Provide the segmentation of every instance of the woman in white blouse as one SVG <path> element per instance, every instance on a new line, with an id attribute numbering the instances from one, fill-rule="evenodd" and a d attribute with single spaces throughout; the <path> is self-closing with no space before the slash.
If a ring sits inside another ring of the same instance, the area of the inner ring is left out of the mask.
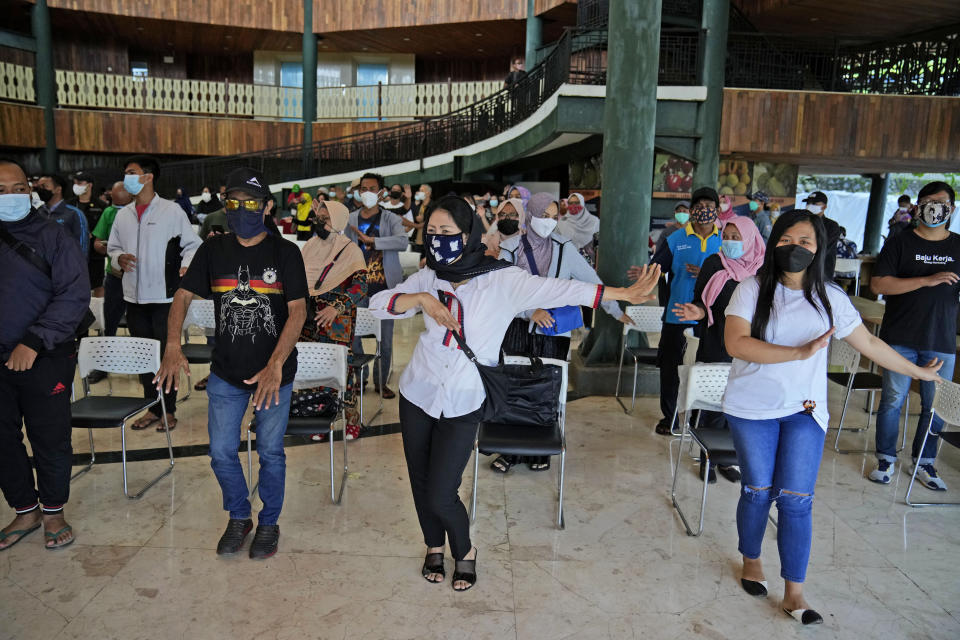
<path id="1" fill-rule="evenodd" d="M 484 365 L 498 362 L 501 342 L 513 317 L 524 309 L 562 305 L 598 306 L 604 300 L 623 300 L 635 304 L 649 300 L 660 274 L 656 266 L 645 268 L 639 280 L 629 288 L 617 288 L 575 281 L 538 277 L 484 254 L 481 226 L 471 206 L 459 197 L 445 197 L 427 215 L 425 241 L 427 265 L 398 286 L 372 296 L 369 307 L 374 315 L 384 318 L 410 317 L 422 309 L 426 327 L 400 380 L 400 418 L 404 448 L 415 506 L 428 550 L 421 573 L 430 583 L 444 581 L 443 550 L 448 540 L 455 563 L 453 590 L 465 591 L 476 582 L 476 551 L 470 542 L 468 514 L 457 493 L 471 451 L 485 394 L 477 368 L 460 350 L 451 332 L 457 331 Z M 439 302 L 439 290 L 447 293 L 448 306 Z"/>
<path id="2" fill-rule="evenodd" d="M 780 217 L 772 229 L 763 265 L 755 276 L 741 281 L 726 308 L 725 345 L 733 363 L 722 406 L 733 436 L 742 475 L 742 488 L 736 514 L 740 551 L 743 557 L 742 586 L 749 595 L 766 597 L 767 586 L 759 557 L 770 505 L 775 501 L 779 512 L 777 540 L 785 588 L 782 609 L 802 624 L 820 624 L 823 618 L 807 604 L 802 591 L 811 548 L 813 496 L 829 417 L 827 410 L 827 351 L 830 338 L 843 339 L 883 368 L 924 380 L 937 381 L 941 363 L 935 360 L 922 368 L 908 361 L 866 330 L 845 292 L 824 277 L 825 254 L 834 248 L 827 243 L 826 230 L 819 216 L 805 211 L 792 211 Z"/>

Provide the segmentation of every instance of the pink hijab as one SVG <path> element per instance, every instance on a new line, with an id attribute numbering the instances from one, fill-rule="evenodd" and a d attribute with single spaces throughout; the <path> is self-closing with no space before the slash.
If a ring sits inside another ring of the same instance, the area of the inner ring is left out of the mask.
<path id="1" fill-rule="evenodd" d="M 726 204 L 728 207 L 726 211 L 718 208 L 718 222 L 726 222 L 738 216 L 733 209 L 731 199 L 726 194 L 719 197 L 721 205 Z"/>
<path id="2" fill-rule="evenodd" d="M 721 250 L 719 257 L 724 268 L 713 275 L 707 283 L 702 294 L 702 299 L 705 304 L 709 327 L 714 324 L 714 320 L 711 308 L 727 282 L 731 279 L 739 283 L 756 273 L 764 261 L 765 243 L 756 225 L 751 218 L 744 216 L 735 216 L 724 223 L 736 226 L 741 236 L 744 248 L 743 256 L 735 260 L 728 258 Z"/>

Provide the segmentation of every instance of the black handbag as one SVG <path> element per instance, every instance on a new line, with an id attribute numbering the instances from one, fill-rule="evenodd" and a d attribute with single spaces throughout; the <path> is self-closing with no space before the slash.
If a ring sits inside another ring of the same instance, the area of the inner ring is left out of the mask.
<path id="1" fill-rule="evenodd" d="M 335 389 L 324 387 L 312 387 L 293 391 L 291 395 L 289 417 L 314 418 L 324 418 L 329 419 L 333 418 L 338 414 L 340 407 L 340 401 L 339 396 Z"/>
<path id="2" fill-rule="evenodd" d="M 504 364 L 502 350 L 498 366 L 482 365 L 458 332 L 451 332 L 461 350 L 476 366 L 486 393 L 486 398 L 480 412 L 480 422 L 530 426 L 551 426 L 557 423 L 559 410 L 558 402 L 562 381 L 562 372 L 559 367 L 546 365 L 538 358 L 531 358 L 531 365 Z M 441 302 L 446 294 L 441 292 Z"/>

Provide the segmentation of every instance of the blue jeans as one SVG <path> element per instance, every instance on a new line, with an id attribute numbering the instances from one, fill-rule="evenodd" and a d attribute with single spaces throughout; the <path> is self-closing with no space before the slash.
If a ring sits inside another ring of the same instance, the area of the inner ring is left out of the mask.
<path id="1" fill-rule="evenodd" d="M 884 369 L 881 397 L 876 426 L 876 443 L 877 459 L 892 462 L 897 462 L 897 444 L 901 409 L 910 389 L 911 377 Z M 922 453 L 920 451 L 924 436 L 930 423 L 931 412 L 936 386 L 934 382 L 920 382 L 921 412 L 912 447 L 912 456 L 915 460 L 919 457 L 919 464 L 932 464 L 936 456 L 939 437 L 931 435 Z M 952 379 L 955 363 L 956 354 L 914 349 L 907 346 L 889 345 L 898 353 L 909 361 L 922 366 L 934 358 L 940 358 L 944 363 L 939 373 L 941 377 L 947 380 Z M 934 417 L 933 434 L 939 434 L 944 422 L 938 417 Z"/>
<path id="2" fill-rule="evenodd" d="M 252 517 L 245 475 L 238 456 L 243 418 L 254 392 L 236 387 L 211 373 L 206 390 L 208 398 L 208 425 L 211 465 L 223 492 L 223 505 L 231 519 L 246 519 Z M 273 525 L 277 523 L 283 502 L 285 485 L 285 456 L 283 440 L 288 420 L 292 387 L 291 383 L 279 388 L 280 403 L 255 412 L 257 425 L 256 440 L 260 464 L 259 477 L 259 494 L 263 507 L 259 514 L 259 525 Z"/>
<path id="3" fill-rule="evenodd" d="M 725 414 L 733 436 L 741 473 L 741 491 L 736 516 L 739 539 L 739 550 L 746 558 L 759 558 L 771 502 L 776 501 L 778 510 L 777 541 L 781 564 L 781 577 L 800 584 L 804 581 L 812 540 L 812 507 L 815 485 L 822 454 L 825 433 L 813 417 L 802 412 L 778 419 L 751 420 Z"/>

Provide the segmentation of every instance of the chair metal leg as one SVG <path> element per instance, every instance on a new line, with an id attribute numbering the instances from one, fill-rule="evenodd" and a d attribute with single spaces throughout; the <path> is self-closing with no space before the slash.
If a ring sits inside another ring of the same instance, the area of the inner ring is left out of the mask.
<path id="1" fill-rule="evenodd" d="M 92 429 L 88 429 L 89 440 L 91 456 L 89 462 L 80 470 L 72 475 L 70 479 L 71 483 L 75 479 L 83 475 L 91 470 L 95 463 L 95 452 L 93 434 Z"/>
<path id="2" fill-rule="evenodd" d="M 834 448 L 837 453 L 846 454 L 851 454 L 866 453 L 868 444 L 868 437 L 867 432 L 869 428 L 870 416 L 868 412 L 867 425 L 865 428 L 861 428 L 847 429 L 851 432 L 864 432 L 864 449 L 839 449 L 839 441 L 851 394 L 855 390 L 848 386 L 843 405 L 840 421 L 838 424 Z M 868 397 L 872 400 L 872 391 Z M 872 410 L 872 403 L 871 401 L 869 406 Z"/>
<path id="3" fill-rule="evenodd" d="M 622 400 L 619 395 L 623 362 L 623 358 L 625 354 L 625 339 L 622 339 L 622 346 L 620 356 L 620 363 L 618 369 L 617 388 L 615 392 L 615 398 L 623 410 L 627 415 L 631 414 L 635 406 L 636 392 L 636 385 L 638 361 L 634 357 L 634 381 L 632 393 L 632 400 L 630 409 L 628 409 Z"/>
<path id="4" fill-rule="evenodd" d="M 690 433 L 691 439 L 695 441 L 700 448 L 704 457 L 703 462 L 705 466 L 704 481 L 700 511 L 700 516 L 699 527 L 696 532 L 692 529 L 677 499 L 676 489 L 682 455 L 682 440 L 687 434 L 689 427 L 685 423 L 681 436 L 681 444 L 678 450 L 676 465 L 674 469 L 674 476 L 671 491 L 671 500 L 680 517 L 688 535 L 694 537 L 698 536 L 702 533 L 705 513 L 705 506 L 709 476 L 709 472 L 711 464 L 708 453 L 696 436 Z"/>
<path id="5" fill-rule="evenodd" d="M 339 506 L 342 501 L 343 494 L 347 480 L 349 467 L 348 465 L 347 442 L 345 429 L 346 425 L 345 408 L 342 413 L 343 423 L 342 437 L 343 447 L 343 465 L 341 482 L 339 491 L 333 501 L 334 504 Z M 334 432 L 331 426 L 331 430 L 328 437 L 330 442 L 331 486 L 331 497 L 333 498 L 334 485 L 333 484 L 333 446 Z"/>
<path id="6" fill-rule="evenodd" d="M 919 465 L 914 463 L 914 467 L 910 482 L 904 499 L 906 504 L 912 507 L 939 506 L 960 506 L 960 502 L 911 502 L 911 493 L 915 483 Z M 934 415 L 931 411 L 931 417 L 926 430 L 920 449 L 921 455 L 931 433 Z M 942 444 L 942 437 L 939 444 Z"/>
<path id="7" fill-rule="evenodd" d="M 634 365 L 633 380 L 632 391 L 631 406 L 630 411 L 631 413 L 635 410 L 635 406 L 637 391 L 638 367 L 638 359 L 634 357 Z"/>
<path id="8" fill-rule="evenodd" d="M 246 432 L 247 448 L 247 476 L 248 498 L 253 496 L 254 487 L 252 476 L 253 472 L 252 465 L 252 447 L 250 426 L 249 424 Z"/>
<path id="9" fill-rule="evenodd" d="M 565 474 L 565 465 L 566 445 L 563 441 L 560 457 L 559 483 L 558 498 L 558 518 L 557 525 L 558 529 L 563 530 L 565 529 L 565 523 L 563 507 L 563 497 Z"/>
<path id="10" fill-rule="evenodd" d="M 614 396 L 619 402 L 620 389 L 622 373 L 623 362 L 623 358 L 625 351 L 625 337 L 621 337 L 621 346 L 620 357 L 618 366 L 618 370 L 615 389 Z"/>
<path id="11" fill-rule="evenodd" d="M 898 453 L 904 449 L 906 445 L 907 437 L 907 430 L 909 415 L 909 406 L 910 402 L 909 395 L 909 389 L 906 395 L 904 412 L 902 430 L 902 439 L 900 448 L 897 451 Z"/>
<path id="12" fill-rule="evenodd" d="M 169 459 L 169 466 L 160 474 L 146 484 L 140 491 L 133 495 L 129 493 L 128 488 L 127 465 L 127 456 L 125 438 L 125 420 L 121 425 L 122 464 L 123 482 L 124 493 L 128 499 L 135 500 L 141 498 L 147 490 L 172 472 L 175 462 L 172 449 L 172 442 L 169 431 L 166 408 L 162 395 L 160 395 L 160 400 L 162 416 L 162 420 L 167 440 Z"/>
<path id="13" fill-rule="evenodd" d="M 475 522 L 477 499 L 477 486 L 479 461 L 478 440 L 475 440 L 474 453 L 474 473 L 472 489 L 471 507 L 470 518 L 471 523 Z"/>

